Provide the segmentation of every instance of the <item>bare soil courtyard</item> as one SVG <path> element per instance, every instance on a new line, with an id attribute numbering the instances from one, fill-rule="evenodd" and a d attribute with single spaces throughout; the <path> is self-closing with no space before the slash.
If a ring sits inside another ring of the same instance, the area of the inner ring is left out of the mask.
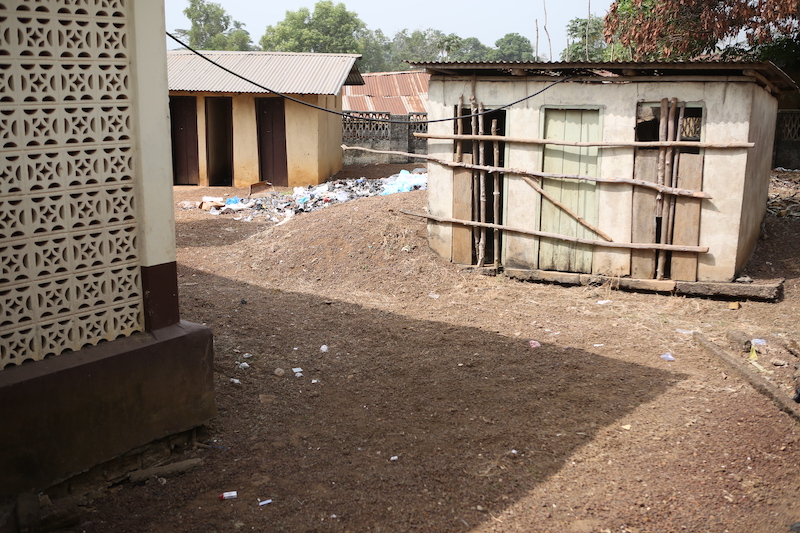
<path id="1" fill-rule="evenodd" d="M 215 382 L 219 414 L 197 446 L 184 455 L 203 459 L 204 466 L 184 475 L 138 485 L 124 482 L 85 506 L 79 531 L 94 532 L 551 532 L 785 532 L 800 519 L 800 425 L 699 346 L 687 331 L 698 331 L 725 348 L 729 329 L 766 340 L 772 351 L 758 359 L 769 377 L 791 398 L 796 358 L 786 347 L 800 339 L 800 220 L 787 214 L 767 217 L 766 234 L 746 272 L 754 279 L 786 278 L 784 298 L 777 302 L 741 301 L 741 309 L 731 310 L 729 301 L 610 290 L 609 286 L 573 287 L 529 283 L 485 275 L 447 263 L 428 251 L 425 221 L 400 214 L 401 209 L 424 212 L 427 193 L 421 191 L 355 200 L 297 216 L 283 225 L 175 208 L 182 318 L 209 326 L 215 334 Z M 208 195 L 247 195 L 246 189 L 175 187 L 175 203 Z M 346 168 L 340 177 L 386 177 L 400 167 Z M 786 172 L 787 199 L 800 178 Z M 237 499 L 219 500 L 224 491 L 238 491 Z"/>

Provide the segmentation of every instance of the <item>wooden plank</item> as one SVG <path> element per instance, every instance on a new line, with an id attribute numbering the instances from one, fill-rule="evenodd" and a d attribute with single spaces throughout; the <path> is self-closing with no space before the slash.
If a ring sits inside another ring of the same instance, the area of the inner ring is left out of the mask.
<path id="1" fill-rule="evenodd" d="M 473 183 L 472 170 L 465 168 L 455 168 L 453 174 L 453 218 L 458 219 L 472 220 L 472 189 Z M 473 228 L 462 225 L 454 225 L 452 229 L 452 261 L 457 264 L 464 264 L 471 265 L 473 261 Z M 472 163 L 472 154 L 462 154 L 463 162 Z"/>
<path id="2" fill-rule="evenodd" d="M 719 296 L 728 298 L 732 297 L 746 299 L 764 300 L 769 301 L 776 300 L 782 295 L 784 279 L 775 282 L 767 283 L 725 283 L 703 282 L 690 282 L 676 281 L 676 292 L 680 294 L 696 296 Z"/>
<path id="3" fill-rule="evenodd" d="M 672 280 L 638 279 L 630 278 L 620 278 L 598 275 L 592 275 L 582 274 L 581 279 L 581 285 L 598 285 L 610 282 L 612 288 L 615 288 L 638 291 L 671 292 L 675 290 L 676 286 L 676 282 Z"/>
<path id="4" fill-rule="evenodd" d="M 656 243 L 656 225 L 655 210 L 657 193 L 650 189 L 634 187 L 632 203 L 632 225 L 631 242 Z M 634 179 L 641 181 L 655 182 L 657 178 L 657 168 L 660 151 L 637 149 L 634 156 Z M 641 279 L 651 279 L 655 277 L 656 261 L 656 250 L 632 250 L 631 255 L 631 277 Z"/>
<path id="5" fill-rule="evenodd" d="M 555 283 L 570 285 L 580 285 L 580 274 L 576 273 L 570 273 L 532 269 L 504 269 L 503 273 L 507 276 L 516 279 L 531 281 L 535 281 Z"/>
<path id="6" fill-rule="evenodd" d="M 544 138 L 562 139 L 564 134 L 567 113 L 563 110 L 546 109 Z M 546 198 L 541 198 L 540 231 L 551 233 L 559 233 L 559 225 L 560 210 Z M 549 145 L 545 145 L 543 151 L 543 172 L 563 173 L 563 149 Z M 539 253 L 539 268 L 545 270 L 559 270 L 555 256 L 558 243 L 548 239 L 541 239 Z M 557 182 L 547 181 L 542 183 L 542 188 L 551 196 L 561 202 L 563 182 Z"/>
<path id="7" fill-rule="evenodd" d="M 546 113 L 545 138 L 589 141 L 599 137 L 599 114 L 596 110 L 548 109 Z M 554 242 L 544 238 L 540 244 L 539 265 L 542 269 L 566 272 L 591 272 L 593 256 L 591 245 L 566 242 Z M 544 190 L 581 217 L 592 223 L 597 224 L 598 214 L 596 184 L 591 182 L 563 179 L 558 181 L 548 180 L 543 183 Z M 597 173 L 597 148 L 568 146 L 545 145 L 543 171 L 570 174 L 592 175 Z M 547 199 L 542 199 L 541 231 L 582 238 L 593 238 L 594 234 L 581 225 L 577 221 Z"/>
<path id="8" fill-rule="evenodd" d="M 599 212 L 597 186 L 596 182 L 586 181 L 578 181 L 578 199 L 579 213 L 590 223 L 597 224 L 599 220 Z M 580 141 L 586 142 L 601 138 L 599 112 L 592 110 L 582 110 L 580 114 Z M 592 176 L 598 175 L 598 155 L 599 151 L 597 147 L 580 148 L 578 174 Z M 580 245 L 576 248 L 576 260 L 575 269 L 580 272 L 592 273 L 592 268 L 594 255 L 592 246 Z M 580 225 L 576 221 L 572 223 L 576 230 L 575 236 L 590 239 L 596 238 L 594 233 L 584 226 Z"/>
<path id="9" fill-rule="evenodd" d="M 675 207 L 675 222 L 672 243 L 679 245 L 697 245 L 699 241 L 699 232 L 702 200 L 693 198 L 677 197 Z M 701 190 L 703 178 L 703 155 L 683 153 L 680 156 L 678 174 L 678 187 L 690 187 L 695 190 Z M 670 278 L 674 280 L 687 281 L 697 281 L 698 254 L 687 252 L 673 252 L 670 267 Z"/>

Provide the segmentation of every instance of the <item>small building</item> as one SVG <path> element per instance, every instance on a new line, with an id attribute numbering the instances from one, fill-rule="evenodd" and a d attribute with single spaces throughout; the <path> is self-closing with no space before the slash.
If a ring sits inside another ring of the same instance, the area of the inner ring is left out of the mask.
<path id="1" fill-rule="evenodd" d="M 364 84 L 356 65 L 358 54 L 331 54 L 221 51 L 201 51 L 202 57 L 190 51 L 169 51 L 168 66 L 174 176 L 174 184 L 195 184 L 207 186 L 246 186 L 265 180 L 276 186 L 302 186 L 321 183 L 340 170 L 342 165 L 342 120 L 339 114 L 325 112 L 320 108 L 342 113 L 342 89 L 343 85 Z M 220 66 L 258 84 L 251 83 L 226 71 Z"/>
<path id="2" fill-rule="evenodd" d="M 461 264 L 492 264 L 533 279 L 548 279 L 547 273 L 573 273 L 623 278 L 723 282 L 733 281 L 754 250 L 765 214 L 779 93 L 797 90 L 795 83 L 772 63 L 689 62 L 677 63 L 416 63 L 430 73 L 428 155 L 436 164 L 428 164 L 429 246 L 443 257 Z M 460 115 L 470 117 L 437 123 Z"/>

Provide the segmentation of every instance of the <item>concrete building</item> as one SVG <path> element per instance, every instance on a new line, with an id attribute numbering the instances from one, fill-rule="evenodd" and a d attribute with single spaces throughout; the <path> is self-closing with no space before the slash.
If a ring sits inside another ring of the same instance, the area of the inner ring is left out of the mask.
<path id="1" fill-rule="evenodd" d="M 204 57 L 260 85 L 260 87 L 233 75 L 190 51 L 169 51 L 168 56 L 169 88 L 174 160 L 174 183 L 244 187 L 265 180 L 276 186 L 304 186 L 323 182 L 342 168 L 342 121 L 340 115 L 325 112 L 303 104 L 342 112 L 342 86 L 364 84 L 355 62 L 361 55 L 263 52 L 234 52 L 200 51 Z M 273 93 L 288 95 L 288 99 Z"/>
<path id="2" fill-rule="evenodd" d="M 0 141 L 4 150 L 0 162 L 0 404 L 2 408 L 0 459 L 0 501 L 46 488 L 159 439 L 191 431 L 215 416 L 212 337 L 207 328 L 182 321 L 179 316 L 173 210 L 163 0 L 48 0 L 19 0 L 0 3 Z M 109 476 L 117 476 L 141 463 L 133 456 L 108 469 Z"/>
<path id="3" fill-rule="evenodd" d="M 771 63 L 415 63 L 430 73 L 429 118 L 435 120 L 487 111 L 484 117 L 429 124 L 428 155 L 445 163 L 429 165 L 429 245 L 440 255 L 459 264 L 496 263 L 509 271 L 538 275 L 547 271 L 594 274 L 624 278 L 725 282 L 733 280 L 753 252 L 765 213 L 779 92 L 797 90 L 792 80 Z"/>

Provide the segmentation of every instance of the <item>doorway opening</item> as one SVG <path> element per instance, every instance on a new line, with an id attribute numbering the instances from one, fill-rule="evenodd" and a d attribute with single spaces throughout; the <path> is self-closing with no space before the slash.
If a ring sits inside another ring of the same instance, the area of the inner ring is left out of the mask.
<path id="1" fill-rule="evenodd" d="M 206 127 L 206 150 L 208 182 L 209 186 L 233 186 L 233 131 L 232 98 L 228 97 L 207 97 L 205 101 Z"/>

